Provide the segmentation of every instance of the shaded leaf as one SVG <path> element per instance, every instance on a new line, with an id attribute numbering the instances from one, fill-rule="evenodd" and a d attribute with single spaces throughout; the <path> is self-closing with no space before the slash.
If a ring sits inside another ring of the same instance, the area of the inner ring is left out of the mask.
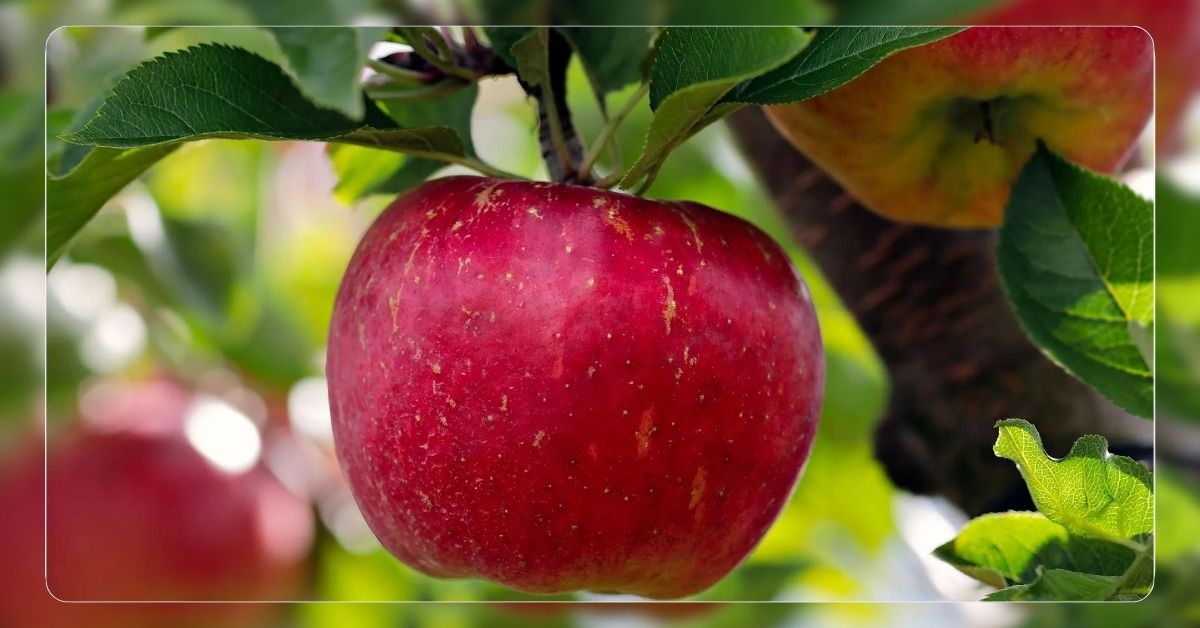
<path id="1" fill-rule="evenodd" d="M 643 63 L 650 51 L 652 31 L 644 27 L 621 27 L 605 28 L 583 27 L 568 27 L 560 29 L 579 56 L 590 78 L 600 93 L 615 91 L 642 78 Z"/>
<path id="2" fill-rule="evenodd" d="M 1047 455 L 1037 430 L 1028 422 L 1021 419 L 1006 419 L 997 423 L 999 435 L 994 447 L 996 455 L 1015 462 L 1039 511 L 1049 519 L 1063 526 L 1071 534 L 1102 539 L 1133 546 L 1134 541 L 1153 531 L 1153 506 L 1150 470 L 1130 458 L 1111 454 L 1107 450 L 1107 441 L 1099 435 L 1085 435 L 1077 440 L 1065 459 L 1056 459 Z"/>
<path id="3" fill-rule="evenodd" d="M 272 27 L 268 29 L 273 33 L 286 59 L 290 73 L 295 79 L 301 91 L 317 106 L 336 110 L 356 120 L 362 118 L 364 110 L 360 79 L 361 71 L 371 46 L 386 34 L 388 28 L 378 27 Z"/>
<path id="4" fill-rule="evenodd" d="M 445 127 L 453 129 L 461 140 L 463 154 L 475 155 L 471 130 L 471 116 L 480 90 L 476 84 L 471 84 L 439 98 L 410 100 L 406 99 L 380 99 L 375 102 L 389 117 L 404 128 Z"/>
<path id="5" fill-rule="evenodd" d="M 549 28 L 542 27 L 531 30 L 512 45 L 510 51 L 516 63 L 516 68 L 522 81 L 532 87 L 549 86 L 551 81 L 549 70 L 549 58 L 548 54 L 550 33 Z"/>
<path id="6" fill-rule="evenodd" d="M 999 590 L 985 597 L 986 601 L 1101 601 L 1109 599 L 1117 592 L 1122 578 L 1115 576 L 1105 576 L 1082 573 L 1059 569 L 1045 570 L 1032 584 L 1014 586 Z"/>
<path id="7" fill-rule="evenodd" d="M 398 194 L 418 185 L 442 167 L 444 163 L 430 159 L 345 145 L 330 144 L 329 150 L 338 179 L 334 194 L 343 202 L 349 203 L 371 194 Z M 471 116 L 478 93 L 478 86 L 473 84 L 438 99 L 400 100 L 381 99 L 376 102 L 387 115 L 404 127 L 444 126 L 455 130 L 463 141 L 465 154 L 473 155 L 474 151 L 471 135 Z"/>
<path id="8" fill-rule="evenodd" d="M 518 67 L 517 59 L 511 50 L 513 45 L 528 35 L 535 28 L 520 26 L 512 26 L 510 27 L 484 27 L 483 31 L 487 37 L 494 52 L 498 55 L 511 67 L 515 69 Z"/>
<path id="9" fill-rule="evenodd" d="M 997 260 L 1002 281 L 1020 323 L 1036 345 L 1055 362 L 1129 412 L 1150 418 L 1153 407 L 1153 377 L 1138 341 L 1149 335 L 1154 303 L 1153 205 L 1119 183 L 1070 163 L 1040 146 L 1014 184 L 997 244 Z"/>
<path id="10" fill-rule="evenodd" d="M 820 95 L 850 81 L 895 52 L 935 41 L 956 33 L 963 29 L 952 27 L 819 27 L 811 44 L 785 64 L 767 73 L 741 83 L 725 97 L 725 101 L 767 105 L 794 102 Z"/>

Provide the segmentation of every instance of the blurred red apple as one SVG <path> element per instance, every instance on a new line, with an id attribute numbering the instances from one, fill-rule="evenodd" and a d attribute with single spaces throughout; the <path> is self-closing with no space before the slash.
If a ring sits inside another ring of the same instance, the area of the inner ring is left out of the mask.
<path id="1" fill-rule="evenodd" d="M 946 227 L 992 227 L 1000 225 L 1012 184 L 1040 140 L 1069 159 L 1097 171 L 1114 172 L 1129 157 L 1153 110 L 1153 51 L 1149 35 L 1135 27 L 1059 28 L 979 28 L 969 29 L 936 42 L 895 53 L 850 82 L 830 92 L 802 102 L 767 108 L 769 117 L 783 135 L 868 208 L 894 221 Z"/>
<path id="2" fill-rule="evenodd" d="M 262 626 L 278 613 L 279 607 L 243 604 L 67 604 L 53 600 L 49 594 L 66 601 L 262 600 L 289 599 L 302 594 L 303 565 L 311 540 L 313 523 L 309 508 L 260 466 L 235 474 L 219 468 L 198 452 L 180 431 L 193 401 L 189 393 L 173 384 L 160 383 L 123 390 L 107 396 L 96 421 L 51 443 L 45 473 L 47 503 L 43 501 L 43 459 L 40 442 L 6 463 L 0 475 L 0 502 L 7 513 L 0 521 L 0 555 L 6 556 L 6 567 L 0 574 L 0 626 L 48 628 L 63 627 Z M 43 582 L 43 520 L 46 527 L 46 578 Z"/>
<path id="3" fill-rule="evenodd" d="M 485 578 L 528 592 L 547 593 L 583 589 L 666 598 L 690 595 L 709 587 L 736 566 L 762 537 L 788 499 L 811 447 L 823 385 L 823 352 L 808 290 L 783 251 L 762 232 L 736 218 L 690 202 L 660 202 L 580 186 L 456 177 L 429 182 L 389 206 L 365 235 L 343 279 L 332 321 L 327 364 L 336 450 L 363 515 L 386 549 L 427 575 Z"/>
<path id="4" fill-rule="evenodd" d="M 1156 64 L 1156 102 L 1155 113 L 1158 150 L 1161 154 L 1177 142 L 1178 126 L 1185 107 L 1200 89 L 1200 18 L 1200 0 L 1013 0 L 1002 3 L 983 13 L 966 18 L 963 23 L 986 25 L 1135 25 L 1146 29 L 1153 38 Z"/>

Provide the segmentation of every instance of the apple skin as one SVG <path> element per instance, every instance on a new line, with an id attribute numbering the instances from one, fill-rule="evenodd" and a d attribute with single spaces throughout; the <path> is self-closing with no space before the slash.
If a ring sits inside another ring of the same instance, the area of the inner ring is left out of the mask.
<path id="1" fill-rule="evenodd" d="M 1179 126 L 1185 107 L 1200 88 L 1200 40 L 1200 0 L 1016 0 L 1006 2 L 961 22 L 979 25 L 1135 25 L 1145 28 L 1154 39 L 1156 66 L 1155 103 L 1156 149 L 1162 156 L 1178 144 Z"/>
<path id="2" fill-rule="evenodd" d="M 808 289 L 782 250 L 761 231 L 736 218 L 693 203 L 655 201 L 579 186 L 455 176 L 432 181 L 396 200 L 367 231 L 344 276 L 332 319 L 327 365 L 336 452 L 365 519 L 384 546 L 405 563 L 433 577 L 483 577 L 526 592 L 545 594 L 584 589 L 670 599 L 703 591 L 734 568 L 764 535 L 793 490 L 812 444 L 823 388 L 824 356 Z"/>
<path id="3" fill-rule="evenodd" d="M 69 601 L 240 600 L 290 599 L 302 594 L 305 561 L 314 529 L 308 504 L 289 492 L 261 466 L 234 476 L 211 465 L 170 424 L 180 425 L 192 397 L 183 389 L 170 384 L 155 384 L 125 390 L 98 412 L 107 415 L 100 426 L 76 426 L 52 440 L 45 469 L 41 438 L 31 437 L 29 444 L 6 459 L 0 470 L 0 501 L 6 514 L 0 520 L 0 552 L 7 564 L 0 572 L 0 622 L 1 626 L 52 628 L 133 628 L 237 626 L 265 626 L 280 613 L 279 606 L 243 604 L 138 604 L 62 603 L 50 596 Z M 43 538 L 46 542 L 47 579 L 43 580 Z M 49 501 L 43 501 L 43 476 Z"/>
<path id="4" fill-rule="evenodd" d="M 869 209 L 898 222 L 944 227 L 985 228 L 999 226 L 1012 185 L 1040 139 L 1070 160 L 1097 171 L 1113 172 L 1129 157 L 1153 110 L 1153 54 L 1151 38 L 1140 28 L 973 27 L 939 41 L 893 54 L 848 84 L 806 101 L 767 108 L 768 117 L 785 137 Z M 984 123 L 983 103 L 987 103 L 990 126 Z"/>

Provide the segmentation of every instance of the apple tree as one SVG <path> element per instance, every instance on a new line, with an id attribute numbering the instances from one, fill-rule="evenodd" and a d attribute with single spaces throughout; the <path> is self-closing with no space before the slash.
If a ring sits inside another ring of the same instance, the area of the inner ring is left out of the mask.
<path id="1" fill-rule="evenodd" d="M 276 28 L 260 51 L 221 41 L 172 50 L 127 72 L 105 95 L 59 126 L 49 163 L 47 261 L 105 253 L 72 248 L 112 195 L 188 142 L 209 139 L 324 142 L 344 198 L 401 195 L 361 242 L 333 309 L 327 367 L 339 459 L 364 515 L 388 549 L 411 567 L 432 575 L 477 575 L 537 594 L 589 589 L 678 598 L 714 586 L 759 542 L 784 505 L 812 445 L 825 366 L 809 291 L 787 258 L 826 278 L 886 365 L 892 388 L 873 446 L 894 484 L 909 491 L 945 496 L 977 519 L 936 554 L 1010 599 L 1123 599 L 1144 596 L 1150 584 L 1152 482 L 1139 461 L 1109 453 L 1105 432 L 1130 455 L 1149 432 L 1152 414 L 1153 206 L 1110 176 L 1128 159 L 1149 115 L 1149 41 L 1135 29 L 1060 29 L 1044 40 L 1031 29 L 928 27 L 591 28 L 586 27 Z M 756 228 L 708 207 L 650 199 L 671 155 L 711 125 L 727 123 L 781 211 L 775 220 L 805 251 L 786 250 Z M 515 75 L 529 103 L 549 183 L 527 181 L 481 156 L 472 122 L 482 80 Z M 296 358 L 269 319 L 235 341 L 221 316 L 237 293 L 226 286 L 217 305 L 186 288 L 182 296 L 216 308 L 196 321 L 209 338 L 264 373 L 284 373 Z M 602 123 L 590 138 L 577 129 L 581 86 Z M 224 276 L 202 270 L 191 277 L 202 288 Z M 435 178 L 446 167 L 484 177 Z M 1022 539 L 1045 539 L 1045 552 L 1028 552 Z M 567 80 L 572 63 L 583 67 L 584 85 Z M 608 560 L 614 546 L 637 560 Z M 630 119 L 646 119 L 630 143 Z M 1081 73 L 1103 83 L 1075 85 Z"/>

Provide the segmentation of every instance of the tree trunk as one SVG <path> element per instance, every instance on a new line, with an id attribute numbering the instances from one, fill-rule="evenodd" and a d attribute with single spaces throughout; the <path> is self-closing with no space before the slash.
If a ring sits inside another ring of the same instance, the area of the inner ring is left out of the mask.
<path id="1" fill-rule="evenodd" d="M 1133 435 L 1137 422 L 1051 362 L 1029 342 L 1011 312 L 994 264 L 995 231 L 988 230 L 948 230 L 897 224 L 865 210 L 836 183 L 777 134 L 758 108 L 747 107 L 728 118 L 738 142 L 787 220 L 796 239 L 814 259 L 873 344 L 888 369 L 891 385 L 888 408 L 875 433 L 875 453 L 896 485 L 913 493 L 942 495 L 970 514 L 1030 506 L 1029 496 L 1014 466 L 992 454 L 997 419 L 1023 417 L 1037 425 L 1050 455 L 1064 456 L 1075 438 L 1086 433 L 1102 433 L 1119 443 Z"/>

